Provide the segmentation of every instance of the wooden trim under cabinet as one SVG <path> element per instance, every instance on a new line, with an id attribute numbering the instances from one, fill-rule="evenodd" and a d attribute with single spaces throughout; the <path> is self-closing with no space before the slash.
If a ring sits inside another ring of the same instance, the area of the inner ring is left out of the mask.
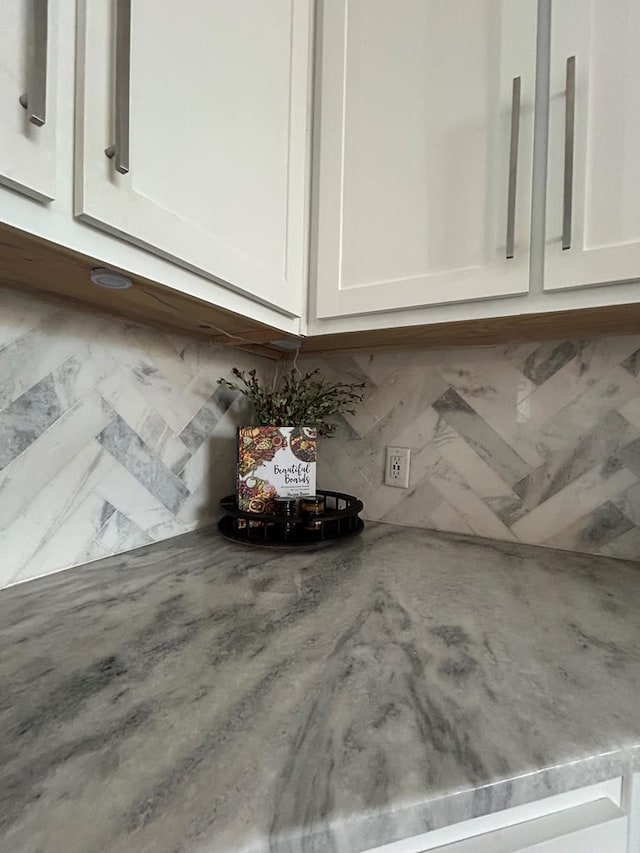
<path id="1" fill-rule="evenodd" d="M 0 223 L 0 287 L 29 292 L 70 305 L 79 310 L 105 313 L 121 319 L 225 346 L 230 346 L 273 359 L 288 359 L 298 341 L 304 355 L 344 354 L 363 351 L 460 348 L 542 340 L 640 334 L 640 303 L 438 323 L 395 328 L 345 332 L 300 338 L 147 279 L 131 275 L 135 287 L 118 292 L 102 290 L 89 282 L 92 268 L 103 266 L 102 262 Z M 274 341 L 287 342 L 288 350 L 273 345 Z"/>
<path id="2" fill-rule="evenodd" d="M 301 350 L 304 355 L 343 354 L 365 351 L 383 351 L 425 349 L 440 349 L 484 346 L 531 341 L 640 334 L 640 303 L 619 305 L 490 318 L 474 319 L 388 329 L 379 329 L 310 336 L 304 339 Z"/>
<path id="3" fill-rule="evenodd" d="M 226 345 L 278 360 L 287 357 L 289 353 L 270 345 L 271 341 L 291 341 L 294 345 L 298 339 L 277 329 L 141 277 L 132 275 L 127 270 L 118 270 L 132 279 L 134 286 L 127 290 L 115 291 L 104 290 L 90 283 L 90 271 L 104 263 L 0 223 L 0 286 L 22 292 L 28 291 L 73 306 L 78 310 L 105 313 L 121 319 L 221 345 Z"/>

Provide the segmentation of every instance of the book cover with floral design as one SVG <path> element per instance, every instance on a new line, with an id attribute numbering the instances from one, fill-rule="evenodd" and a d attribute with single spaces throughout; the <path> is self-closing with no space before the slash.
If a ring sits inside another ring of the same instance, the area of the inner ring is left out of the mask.
<path id="1" fill-rule="evenodd" d="M 301 497 L 316 494 L 316 467 L 317 433 L 315 428 L 299 427 L 263 427 L 243 427 L 239 429 L 238 444 L 239 448 L 238 471 L 238 508 L 259 514 L 273 512 L 275 497 Z"/>

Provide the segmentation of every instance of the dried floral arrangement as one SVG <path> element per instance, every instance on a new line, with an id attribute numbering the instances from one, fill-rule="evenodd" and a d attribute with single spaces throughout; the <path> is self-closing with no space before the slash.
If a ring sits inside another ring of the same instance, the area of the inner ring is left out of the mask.
<path id="1" fill-rule="evenodd" d="M 355 414 L 355 406 L 363 400 L 363 393 L 366 383 L 355 383 L 332 382 L 320 377 L 318 369 L 303 374 L 296 369 L 277 377 L 270 389 L 259 379 L 255 369 L 245 372 L 233 367 L 232 373 L 237 381 L 231 381 L 224 378 L 219 379 L 218 383 L 234 391 L 240 391 L 253 405 L 256 426 L 298 426 L 316 427 L 319 435 L 330 436 L 334 434 L 337 426 L 331 419 L 344 414 Z"/>

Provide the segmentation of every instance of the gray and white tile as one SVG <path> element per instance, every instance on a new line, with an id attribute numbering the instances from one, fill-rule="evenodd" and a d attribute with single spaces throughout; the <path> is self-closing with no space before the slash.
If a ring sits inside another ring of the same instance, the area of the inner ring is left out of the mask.
<path id="1" fill-rule="evenodd" d="M 75 459 L 79 449 L 86 445 L 109 423 L 114 414 L 110 406 L 95 390 L 87 394 L 60 416 L 39 439 L 35 441 L 0 472 L 0 530 L 19 516 L 30 511 L 30 505 L 45 485 Z"/>
<path id="2" fill-rule="evenodd" d="M 367 415 L 348 416 L 337 438 L 322 444 L 319 456 L 319 478 L 347 491 L 351 488 L 364 497 L 366 517 L 439 529 L 630 558 L 639 558 L 640 483 L 640 335 L 612 338 L 520 344 L 476 349 L 367 354 L 301 361 L 301 370 L 312 364 L 333 377 L 359 375 L 373 383 L 366 399 Z M 385 446 L 407 446 L 412 453 L 409 491 L 382 486 Z M 423 378 L 428 387 L 434 372 L 444 384 L 436 398 L 425 396 Z"/>
<path id="3" fill-rule="evenodd" d="M 605 553 L 620 557 L 638 557 L 640 521 L 640 335 L 615 338 L 519 344 L 492 348 L 367 354 L 298 361 L 301 370 L 319 366 L 330 379 L 368 382 L 364 403 L 342 421 L 336 437 L 320 443 L 318 482 L 321 487 L 340 489 L 363 497 L 367 517 L 440 529 Z M 23 572 L 31 576 L 191 529 L 216 517 L 219 498 L 234 489 L 236 427 L 250 418 L 244 397 L 231 398 L 215 381 L 234 367 L 257 369 L 270 378 L 274 364 L 226 348 L 214 347 L 101 317 L 76 313 L 17 293 L 0 292 L 0 542 L 4 559 L 0 585 Z M 395 443 L 413 450 L 409 491 L 382 486 L 385 447 Z M 101 521 L 101 506 L 113 506 L 117 515 Z"/>
<path id="4" fill-rule="evenodd" d="M 232 366 L 261 368 L 267 377 L 272 371 L 271 361 L 162 334 L 111 319 L 82 314 L 17 293 L 0 291 L 0 546 L 3 558 L 0 570 L 0 586 L 129 549 L 186 531 L 217 516 L 219 498 L 234 489 L 237 424 L 246 423 L 249 411 L 243 397 L 221 413 L 214 426 L 212 414 L 222 395 L 216 395 L 218 376 L 229 375 Z M 178 434 L 192 423 L 192 436 L 203 449 L 204 464 L 189 464 L 194 456 Z M 215 477 L 211 470 L 221 458 L 229 462 L 217 467 Z"/>
<path id="5" fill-rule="evenodd" d="M 106 450 L 125 468 L 130 471 L 136 479 L 173 514 L 177 514 L 189 493 L 181 480 L 163 465 L 151 449 L 123 419 L 116 415 L 95 439 Z"/>
<path id="6" fill-rule="evenodd" d="M 454 389 L 450 389 L 433 404 L 434 408 L 448 424 L 456 430 L 470 445 L 482 459 L 489 463 L 505 482 L 512 484 L 518 481 L 528 470 L 528 465 L 478 414 Z"/>

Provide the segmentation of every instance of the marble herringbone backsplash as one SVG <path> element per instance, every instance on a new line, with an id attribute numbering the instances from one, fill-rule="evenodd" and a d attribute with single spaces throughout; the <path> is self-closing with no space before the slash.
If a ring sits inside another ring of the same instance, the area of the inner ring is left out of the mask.
<path id="1" fill-rule="evenodd" d="M 342 424 L 337 438 L 321 442 L 318 485 L 361 495 L 367 518 L 640 560 L 640 340 L 639 336 L 490 348 L 335 357 L 316 361 L 328 377 L 367 379 L 366 403 Z M 0 292 L 0 586 L 131 549 L 187 531 L 217 518 L 219 497 L 235 488 L 236 426 L 251 420 L 243 401 L 215 384 L 234 365 L 271 371 L 272 363 L 229 349 L 210 346 L 106 318 L 82 314 L 13 292 Z M 411 488 L 405 491 L 382 486 L 385 447 L 391 443 L 412 448 Z"/>
<path id="2" fill-rule="evenodd" d="M 640 560 L 640 336 L 534 343 L 506 347 L 334 357 L 301 365 L 319 365 L 328 377 L 365 379 L 369 386 L 365 403 L 343 423 L 337 438 L 323 441 L 319 451 L 319 485 L 354 492 L 365 500 L 365 518 Z M 381 485 L 387 444 L 412 448 L 410 490 L 402 490 Z"/>
<path id="3" fill-rule="evenodd" d="M 248 418 L 243 400 L 216 385 L 217 377 L 228 374 L 232 365 L 270 367 L 270 362 L 238 352 L 210 346 L 101 317 L 85 315 L 8 291 L 0 292 L 0 586 L 131 549 L 187 531 L 218 517 L 218 498 L 235 489 L 236 426 Z"/>

